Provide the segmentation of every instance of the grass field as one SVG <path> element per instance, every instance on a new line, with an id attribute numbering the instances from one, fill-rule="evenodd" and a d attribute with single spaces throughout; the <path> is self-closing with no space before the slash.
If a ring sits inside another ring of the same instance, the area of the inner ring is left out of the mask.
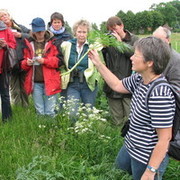
<path id="1" fill-rule="evenodd" d="M 101 90 L 98 97 L 96 108 L 98 109 L 91 110 L 87 107 L 79 111 L 79 121 L 76 126 L 72 127 L 68 118 L 68 111 L 66 110 L 61 112 L 56 118 L 52 119 L 35 115 L 35 111 L 31 101 L 29 108 L 13 107 L 13 117 L 12 121 L 5 124 L 0 123 L 0 180 L 132 180 L 132 178 L 126 173 L 114 168 L 114 161 L 119 150 L 123 142 L 123 139 L 120 135 L 120 128 L 111 125 L 108 121 L 111 117 L 108 111 L 107 104 L 105 97 Z M 170 158 L 170 163 L 168 167 L 163 180 L 179 180 L 180 174 L 180 163 Z M 180 34 L 173 34 L 172 39 L 172 45 L 179 51 Z"/>

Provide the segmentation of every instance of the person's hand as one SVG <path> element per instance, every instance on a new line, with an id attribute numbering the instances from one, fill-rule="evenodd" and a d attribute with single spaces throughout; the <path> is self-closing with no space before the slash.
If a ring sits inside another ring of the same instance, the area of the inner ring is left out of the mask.
<path id="1" fill-rule="evenodd" d="M 119 41 L 123 41 L 122 40 L 120 36 L 116 31 L 112 31 L 112 35 Z"/>
<path id="2" fill-rule="evenodd" d="M 154 173 L 147 169 L 144 173 L 141 178 L 141 180 L 154 180 L 155 173 Z"/>
<path id="3" fill-rule="evenodd" d="M 31 59 L 27 59 L 27 64 L 28 66 L 32 66 L 34 62 L 35 61 Z"/>
<path id="4" fill-rule="evenodd" d="M 98 53 L 97 50 L 93 50 L 95 49 L 91 50 L 88 54 L 88 56 L 96 67 L 99 67 L 101 65 L 101 61 Z"/>
<path id="5" fill-rule="evenodd" d="M 41 64 L 44 64 L 44 58 L 38 58 L 36 61 Z"/>
<path id="6" fill-rule="evenodd" d="M 0 40 L 0 47 L 2 48 L 7 46 L 7 42 L 2 38 Z"/>
<path id="7" fill-rule="evenodd" d="M 22 36 L 23 35 L 19 32 L 13 32 L 15 38 L 21 38 Z"/>

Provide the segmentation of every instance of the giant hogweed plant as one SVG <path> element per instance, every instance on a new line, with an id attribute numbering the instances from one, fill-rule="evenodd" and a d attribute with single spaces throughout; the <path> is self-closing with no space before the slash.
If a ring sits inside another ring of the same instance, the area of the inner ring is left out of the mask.
<path id="1" fill-rule="evenodd" d="M 66 75 L 72 72 L 79 64 L 83 59 L 90 51 L 94 49 L 98 51 L 100 51 L 104 48 L 102 47 L 109 47 L 109 46 L 117 48 L 119 51 L 123 53 L 123 52 L 127 51 L 131 52 L 132 50 L 132 48 L 127 44 L 123 42 L 117 40 L 113 35 L 109 34 L 105 34 L 100 31 L 96 30 L 93 30 L 89 32 L 87 40 L 88 40 L 89 48 L 87 51 L 78 61 L 69 71 L 62 73 L 62 75 Z"/>

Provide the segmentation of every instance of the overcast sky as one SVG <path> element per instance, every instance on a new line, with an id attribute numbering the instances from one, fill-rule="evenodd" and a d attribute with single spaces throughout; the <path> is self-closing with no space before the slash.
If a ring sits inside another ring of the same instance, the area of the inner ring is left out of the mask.
<path id="1" fill-rule="evenodd" d="M 135 13 L 145 10 L 149 10 L 150 6 L 155 3 L 155 4 L 159 4 L 161 2 L 169 2 L 173 0 L 115 0 L 48 0 L 1 0 L 0 8 L 7 9 L 16 21 L 18 23 L 24 25 L 29 28 L 30 28 L 29 24 L 31 23 L 32 19 L 36 17 L 40 17 L 44 19 L 46 23 L 48 22 L 51 14 L 56 11 L 62 13 L 64 17 L 64 20 L 68 22 L 71 27 L 74 23 L 82 18 L 87 20 L 92 23 L 96 23 L 98 26 L 102 21 L 106 21 L 108 18 L 117 14 L 120 9 L 126 13 L 129 9 L 130 10 Z"/>

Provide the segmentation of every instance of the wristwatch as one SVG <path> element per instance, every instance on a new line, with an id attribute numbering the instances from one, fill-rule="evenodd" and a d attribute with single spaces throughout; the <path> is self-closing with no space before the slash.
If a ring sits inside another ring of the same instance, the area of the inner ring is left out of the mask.
<path id="1" fill-rule="evenodd" d="M 147 167 L 151 172 L 156 173 L 157 173 L 157 170 L 154 168 L 148 165 Z"/>

